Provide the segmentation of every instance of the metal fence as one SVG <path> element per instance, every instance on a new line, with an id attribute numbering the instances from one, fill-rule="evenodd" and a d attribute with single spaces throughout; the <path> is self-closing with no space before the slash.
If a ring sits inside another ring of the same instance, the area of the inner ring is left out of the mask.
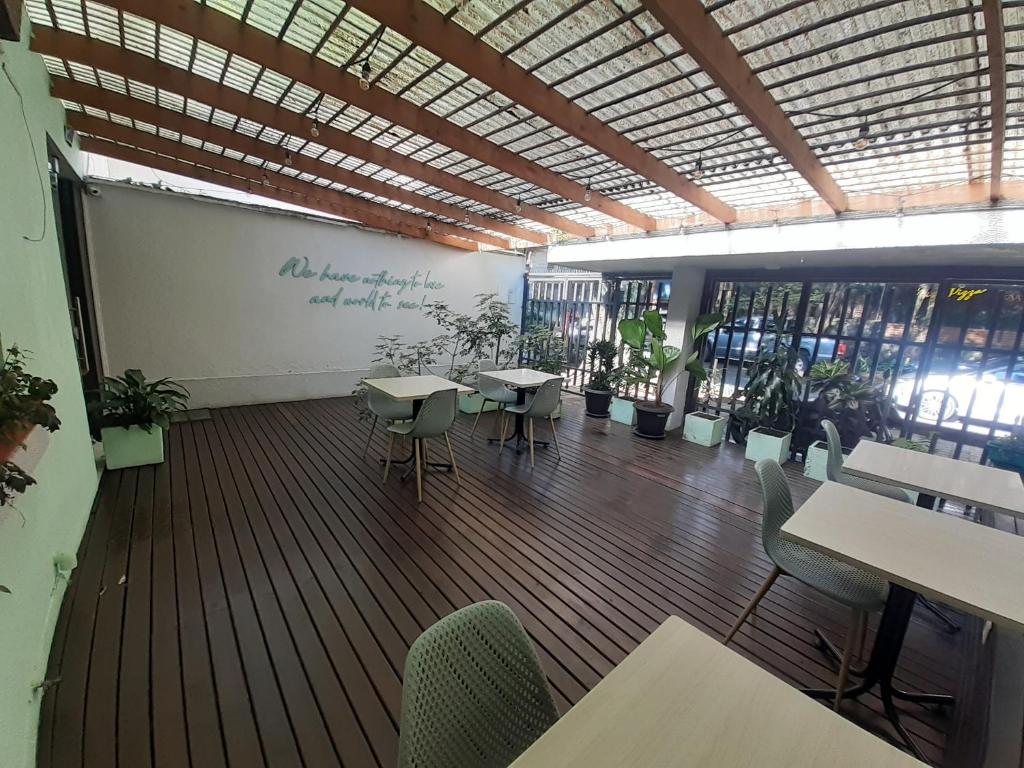
<path id="1" fill-rule="evenodd" d="M 668 278 L 620 278 L 603 276 L 596 273 L 554 272 L 531 274 L 528 279 L 527 298 L 523 316 L 523 331 L 540 325 L 560 335 L 566 349 L 565 387 L 579 390 L 585 386 L 591 375 L 587 352 L 588 343 L 599 340 L 610 340 L 620 347 L 618 361 L 622 361 L 623 352 L 617 329 L 619 319 L 640 317 L 647 310 L 656 310 L 666 316 L 672 283 Z M 645 399 L 653 396 L 653 385 L 632 386 L 619 394 Z"/>

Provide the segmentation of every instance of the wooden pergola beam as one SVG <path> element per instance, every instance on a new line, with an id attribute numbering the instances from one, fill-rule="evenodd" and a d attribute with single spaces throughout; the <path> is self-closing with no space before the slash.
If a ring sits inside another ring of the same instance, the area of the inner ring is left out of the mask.
<path id="1" fill-rule="evenodd" d="M 827 203 L 836 214 L 848 210 L 847 197 L 775 100 L 753 72 L 743 57 L 715 21 L 700 0 L 642 0 L 643 4 L 658 20 L 662 26 L 714 81 L 762 134 L 766 137 Z"/>
<path id="2" fill-rule="evenodd" d="M 356 77 L 297 47 L 276 38 L 211 7 L 188 0 L 107 0 L 107 4 L 119 10 L 139 16 L 207 42 L 405 128 L 493 167 L 642 230 L 650 231 L 658 228 L 654 218 L 598 193 L 588 194 L 583 186 L 528 160 L 441 117 L 379 87 L 361 90 Z"/>
<path id="3" fill-rule="evenodd" d="M 199 119 L 112 91 L 58 77 L 51 82 L 51 92 L 54 97 L 103 110 L 120 116 L 154 125 L 279 165 L 290 165 L 296 170 L 326 179 L 376 195 L 385 197 L 461 221 L 464 210 L 336 166 L 316 160 L 300 153 L 291 153 L 280 145 L 257 139 Z M 511 246 L 509 240 L 483 232 L 458 227 L 458 236 L 508 250 Z M 452 225 L 438 221 L 440 232 Z"/>
<path id="4" fill-rule="evenodd" d="M 128 127 L 80 113 L 68 115 L 68 125 L 89 136 L 83 138 L 83 149 L 180 174 L 255 194 L 266 196 L 349 219 L 383 230 L 413 238 L 435 240 L 441 236 L 448 245 L 451 239 L 463 240 L 459 245 L 466 250 L 480 250 L 478 245 L 440 228 L 435 232 L 439 222 L 430 222 L 429 228 L 422 218 L 407 214 L 396 216 L 398 211 L 287 175 Z"/>
<path id="5" fill-rule="evenodd" d="M 45 27 L 36 27 L 32 39 L 32 51 L 80 63 L 168 91 L 299 137 L 308 136 L 313 123 L 312 119 L 234 89 L 144 56 L 98 40 Z M 317 143 L 467 198 L 577 236 L 586 238 L 595 236 L 595 230 L 572 220 L 530 205 L 520 205 L 512 198 L 329 126 L 320 125 Z M 492 218 L 471 212 L 469 223 L 515 236 L 530 231 L 519 227 L 517 233 L 500 229 Z"/>
<path id="6" fill-rule="evenodd" d="M 982 0 L 982 4 L 985 28 L 990 89 L 991 146 L 990 159 L 990 201 L 995 202 L 1002 197 L 1002 170 L 1004 154 L 1007 102 L 1006 79 L 1006 52 L 1002 0 Z"/>
<path id="7" fill-rule="evenodd" d="M 581 141 L 597 149 L 609 158 L 638 173 L 719 220 L 728 224 L 737 218 L 734 209 L 621 135 L 493 48 L 475 37 L 458 23 L 451 21 L 421 0 L 348 0 L 350 4 L 413 42 L 532 111 Z"/>

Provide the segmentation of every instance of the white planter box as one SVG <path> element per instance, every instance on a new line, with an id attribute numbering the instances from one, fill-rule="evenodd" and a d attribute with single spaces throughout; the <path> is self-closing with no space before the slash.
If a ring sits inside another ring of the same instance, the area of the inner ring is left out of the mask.
<path id="1" fill-rule="evenodd" d="M 478 393 L 459 395 L 458 400 L 459 409 L 462 413 L 473 414 L 480 412 L 482 405 L 484 412 L 497 410 L 497 403 L 493 401 L 486 401 L 482 395 Z"/>
<path id="2" fill-rule="evenodd" d="M 827 480 L 827 473 L 828 451 L 827 443 L 823 441 L 816 441 L 809 446 L 805 455 L 804 470 L 804 475 L 809 478 L 823 482 Z"/>
<path id="3" fill-rule="evenodd" d="M 780 465 L 785 463 L 789 457 L 792 434 L 787 432 L 780 436 L 773 434 L 777 430 L 768 430 L 760 427 L 748 432 L 745 458 L 756 462 L 765 459 L 775 459 Z"/>
<path id="4" fill-rule="evenodd" d="M 707 447 L 713 447 L 718 445 L 722 442 L 728 417 L 718 416 L 697 412 L 691 412 L 685 416 L 683 428 L 683 439 Z"/>
<path id="5" fill-rule="evenodd" d="M 163 428 L 153 425 L 149 433 L 137 425 L 126 429 L 122 427 L 108 427 L 101 430 L 106 468 L 110 470 L 153 464 L 163 463 L 164 457 Z"/>
<path id="6" fill-rule="evenodd" d="M 610 416 L 613 421 L 632 426 L 636 424 L 636 417 L 634 401 L 613 396 L 610 408 Z"/>

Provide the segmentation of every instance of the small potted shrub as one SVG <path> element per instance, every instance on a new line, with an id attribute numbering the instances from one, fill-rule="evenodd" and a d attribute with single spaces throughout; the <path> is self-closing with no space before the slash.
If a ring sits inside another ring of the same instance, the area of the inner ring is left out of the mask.
<path id="1" fill-rule="evenodd" d="M 997 468 L 1024 473 L 1024 428 L 1018 426 L 1013 429 L 1010 434 L 987 442 L 988 459 Z"/>
<path id="2" fill-rule="evenodd" d="M 169 426 L 172 413 L 185 409 L 189 393 L 185 388 L 167 378 L 147 382 L 140 369 L 129 369 L 120 377 L 106 378 L 101 385 L 101 400 L 96 404 L 100 414 L 101 432 L 107 469 L 115 469 L 161 463 L 164 459 L 163 433 Z"/>
<path id="3" fill-rule="evenodd" d="M 697 317 L 691 328 L 691 352 L 684 369 L 692 376 L 697 388 L 701 410 L 689 412 L 684 418 L 683 431 L 683 439 L 708 447 L 718 446 L 723 439 L 727 422 L 727 417 L 706 412 L 714 387 L 719 381 L 716 359 L 713 373 L 709 375 L 701 361 L 705 339 L 725 320 L 721 313 L 711 313 Z"/>
<path id="4" fill-rule="evenodd" d="M 795 374 L 796 351 L 782 344 L 775 350 L 765 350 L 752 363 L 748 380 L 742 393 L 743 403 L 730 417 L 729 432 L 735 441 L 746 445 L 745 458 L 755 461 L 770 457 L 782 464 L 789 458 L 791 441 L 799 399 L 799 377 Z"/>
<path id="5" fill-rule="evenodd" d="M 36 482 L 28 473 L 13 460 L 32 430 L 38 427 L 52 433 L 59 429 L 60 421 L 50 401 L 57 391 L 57 385 L 52 381 L 35 376 L 25 371 L 26 355 L 16 344 L 4 350 L 0 344 L 0 506 L 8 505 L 15 496 L 23 492 Z"/>
<path id="6" fill-rule="evenodd" d="M 667 373 L 681 355 L 681 348 L 664 344 L 667 338 L 662 317 L 657 310 L 649 310 L 640 318 L 622 319 L 618 324 L 618 329 L 623 341 L 631 350 L 623 370 L 623 377 L 626 385 L 641 385 L 654 384 L 654 402 L 636 401 L 634 405 L 637 420 L 635 432 L 640 436 L 655 439 L 664 438 L 667 419 L 675 408 L 663 402 L 664 388 L 669 380 Z"/>
<path id="7" fill-rule="evenodd" d="M 583 389 L 585 397 L 587 415 L 599 418 L 608 418 L 613 394 L 612 387 L 612 371 L 617 353 L 616 345 L 608 340 L 592 341 L 588 346 L 588 357 L 591 374 L 589 381 Z"/>

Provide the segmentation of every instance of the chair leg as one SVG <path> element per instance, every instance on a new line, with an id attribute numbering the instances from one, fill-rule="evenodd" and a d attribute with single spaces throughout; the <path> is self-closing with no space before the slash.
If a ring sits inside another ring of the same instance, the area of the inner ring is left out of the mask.
<path id="1" fill-rule="evenodd" d="M 417 493 L 418 501 L 422 503 L 422 481 L 421 458 L 421 439 L 414 439 L 414 445 L 415 463 L 417 486 Z"/>
<path id="2" fill-rule="evenodd" d="M 752 599 L 744 609 L 724 639 L 723 644 L 728 644 L 738 630 L 746 620 L 757 605 L 770 589 L 776 580 L 782 573 L 781 569 L 776 565 L 771 572 Z"/>
<path id="3" fill-rule="evenodd" d="M 502 411 L 500 421 L 500 444 L 499 453 L 503 452 L 504 444 L 505 446 L 506 423 L 508 416 L 507 411 Z"/>
<path id="4" fill-rule="evenodd" d="M 477 414 L 471 431 L 471 437 L 475 434 L 480 418 L 482 414 L 487 403 L 486 399 L 482 402 L 480 409 Z"/>
<path id="5" fill-rule="evenodd" d="M 504 412 L 505 404 L 499 402 L 497 408 L 495 421 L 495 425 L 503 434 L 505 421 L 504 416 Z M 495 433 L 494 438 L 500 437 Z"/>
<path id="6" fill-rule="evenodd" d="M 383 480 L 386 484 L 388 478 L 392 459 L 392 455 L 395 437 L 395 433 L 391 431 L 389 438 L 388 448 Z"/>
<path id="7" fill-rule="evenodd" d="M 362 458 L 365 459 L 367 452 L 371 442 L 374 431 L 378 421 L 378 417 L 375 413 L 371 426 L 362 454 Z"/>
<path id="8" fill-rule="evenodd" d="M 834 711 L 838 712 L 840 709 L 849 674 L 849 670 L 861 622 L 865 617 L 864 612 L 854 608 L 851 617 L 851 621 L 840 667 L 836 690 L 836 696 L 833 706 Z"/>
<path id="9" fill-rule="evenodd" d="M 530 462 L 532 468 L 535 462 L 534 461 L 534 420 L 531 416 L 528 420 L 528 436 L 530 456 Z"/>
<path id="10" fill-rule="evenodd" d="M 858 661 L 863 659 L 865 645 L 868 625 L 868 615 L 866 611 L 861 612 L 858 627 L 858 634 L 857 657 Z"/>
<path id="11" fill-rule="evenodd" d="M 450 439 L 446 431 L 444 434 L 445 441 L 447 445 L 451 465 L 456 478 L 457 486 L 461 487 L 461 480 L 459 472 Z"/>
<path id="12" fill-rule="evenodd" d="M 553 416 L 549 415 L 549 419 L 553 441 L 556 449 L 556 454 L 558 459 L 560 460 L 560 449 L 556 431 L 555 424 Z"/>

